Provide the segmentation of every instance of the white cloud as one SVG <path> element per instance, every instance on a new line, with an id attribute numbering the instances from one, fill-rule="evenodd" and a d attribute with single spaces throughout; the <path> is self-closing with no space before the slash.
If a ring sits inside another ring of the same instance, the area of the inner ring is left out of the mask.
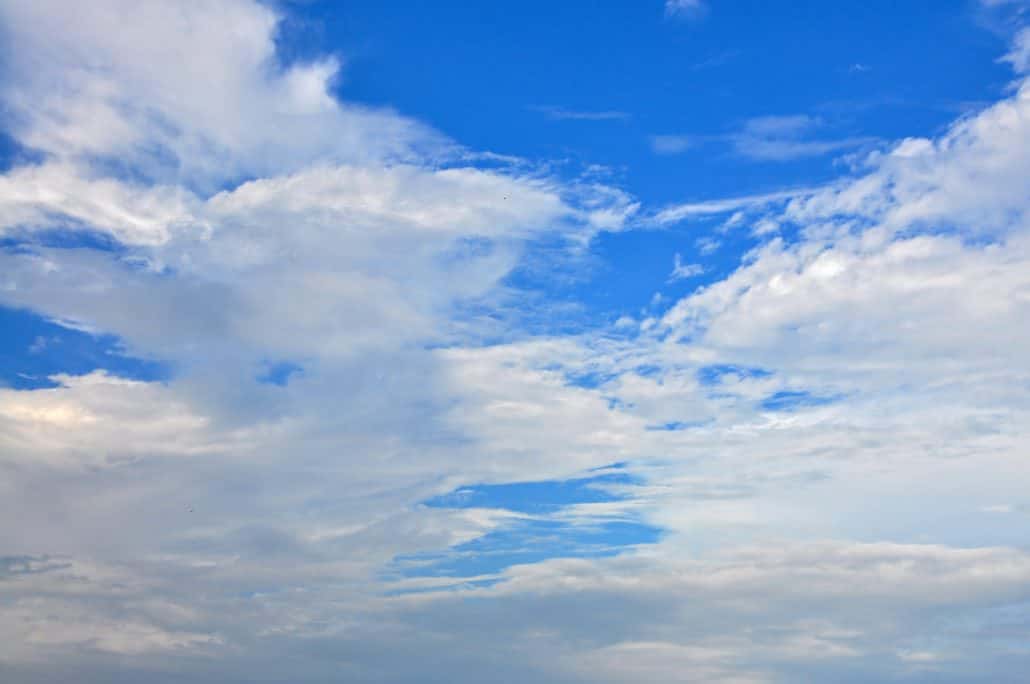
<path id="1" fill-rule="evenodd" d="M 704 273 L 704 267 L 699 264 L 686 264 L 682 262 L 682 256 L 677 252 L 674 257 L 674 264 L 673 269 L 669 276 L 669 282 L 673 281 L 692 278 Z"/>
<path id="2" fill-rule="evenodd" d="M 906 139 L 885 154 L 871 156 L 874 171 L 852 182 L 833 187 L 794 202 L 788 215 L 794 220 L 813 223 L 831 215 L 851 216 L 881 222 L 884 228 L 892 231 L 904 226 L 923 226 L 934 224 L 958 226 L 971 233 L 988 234 L 1024 227 L 1025 195 L 1019 179 L 1027 170 L 1030 159 L 1025 146 L 1012 143 L 1024 138 L 1028 124 L 1026 113 L 1030 103 L 1030 87 L 1022 81 L 1014 94 L 972 117 L 961 119 L 937 140 Z"/>
<path id="3" fill-rule="evenodd" d="M 663 135 L 651 137 L 652 149 L 659 154 L 676 154 L 706 143 L 716 143 L 728 145 L 737 156 L 759 161 L 789 161 L 802 158 L 820 156 L 845 150 L 866 147 L 879 141 L 875 138 L 868 136 L 827 137 L 824 131 L 827 127 L 824 121 L 806 115 L 788 115 L 784 116 L 764 116 L 748 119 L 734 132 L 717 135 Z"/>
<path id="4" fill-rule="evenodd" d="M 0 521 L 0 547 L 19 556 L 0 560 L 0 656 L 27 682 L 67 671 L 86 682 L 167 673 L 197 681 L 290 680 L 419 681 L 427 666 L 452 681 L 835 681 L 844 669 L 865 681 L 884 681 L 933 665 L 970 680 L 1027 664 L 990 635 L 1002 629 L 1020 643 L 1030 632 L 1019 615 L 1030 595 L 1023 515 L 984 516 L 1025 500 L 1030 368 L 1027 87 L 959 122 L 937 140 L 910 140 L 869 158 L 863 174 L 820 188 L 673 205 L 640 220 L 645 228 L 731 212 L 762 241 L 731 275 L 685 296 L 660 318 L 618 318 L 611 329 L 550 337 L 503 329 L 503 341 L 485 344 L 497 321 L 481 323 L 463 305 L 491 306 L 534 239 L 545 237 L 581 250 L 598 231 L 624 229 L 638 207 L 625 192 L 591 182 L 559 182 L 523 163 L 475 169 L 442 137 L 396 114 L 348 105 L 327 94 L 341 59 L 282 66 L 274 51 L 275 12 L 246 2 L 155 4 L 91 3 L 87 10 L 8 2 L 0 12 L 15 42 L 3 97 L 18 117 L 15 135 L 49 155 L 42 165 L 16 167 L 0 178 L 0 222 L 10 235 L 57 227 L 102 231 L 120 243 L 118 252 L 37 246 L 0 253 L 0 301 L 122 336 L 130 352 L 177 363 L 173 381 L 147 384 L 98 373 L 58 376 L 59 388 L 0 393 Z M 508 568 L 479 588 L 464 578 L 383 578 L 394 557 L 449 547 L 511 524 L 510 511 L 419 507 L 428 497 L 471 484 L 568 478 L 624 461 L 633 498 L 571 508 L 547 519 L 586 526 L 600 519 L 639 520 L 663 528 L 662 542 L 615 558 L 556 559 Z M 742 129 L 757 141 L 807 146 L 811 120 L 754 120 Z M 292 359 L 307 370 L 283 388 L 255 383 L 262 362 Z M 766 400 L 782 395 L 819 399 L 783 411 Z M 672 276 L 697 275 L 677 254 Z M 112 159 L 127 160 L 134 174 L 112 173 Z M 797 227 L 792 243 L 770 228 Z"/>
<path id="5" fill-rule="evenodd" d="M 665 5 L 665 14 L 670 17 L 689 18 L 696 18 L 701 16 L 708 11 L 707 4 L 702 0 L 666 0 Z"/>
<path id="6" fill-rule="evenodd" d="M 759 117 L 748 120 L 738 133 L 732 134 L 729 138 L 736 154 L 756 160 L 783 161 L 820 155 L 870 144 L 877 140 L 869 136 L 859 137 L 830 138 L 813 137 L 822 126 L 822 122 L 805 115 Z"/>
<path id="7" fill-rule="evenodd" d="M 534 106 L 529 108 L 542 114 L 552 119 L 559 120 L 601 121 L 624 120 L 631 118 L 630 114 L 626 112 L 615 110 L 577 110 L 554 106 Z"/>
<path id="8" fill-rule="evenodd" d="M 688 202 L 669 206 L 657 212 L 651 219 L 656 225 L 667 225 L 686 220 L 692 217 L 723 214 L 739 209 L 752 208 L 758 208 L 805 196 L 814 191 L 805 189 L 796 189 L 715 200 L 708 200 L 696 202 Z"/>
<path id="9" fill-rule="evenodd" d="M 2 96 L 16 125 L 12 131 L 23 144 L 48 153 L 61 162 L 74 163 L 100 157 L 162 181 L 207 188 L 244 175 L 288 172 L 312 161 L 345 162 L 411 155 L 412 145 L 439 143 L 432 131 L 394 114 L 340 103 L 328 94 L 329 83 L 340 65 L 333 58 L 305 64 L 280 64 L 273 40 L 278 18 L 270 8 L 245 0 L 199 2 L 183 7 L 165 3 L 104 2 L 69 7 L 63 3 L 17 1 L 4 4 L 0 16 L 5 25 L 10 56 Z"/>
<path id="10" fill-rule="evenodd" d="M 696 145 L 692 137 L 684 135 L 658 135 L 651 138 L 651 144 L 653 151 L 659 154 L 677 154 L 685 151 Z"/>
<path id="11" fill-rule="evenodd" d="M 710 236 L 704 236 L 696 240 L 695 244 L 702 255 L 708 255 L 718 250 L 721 245 L 720 241 Z"/>
<path id="12" fill-rule="evenodd" d="M 160 186 L 146 187 L 105 178 L 85 176 L 70 163 L 46 163 L 42 165 L 16 168 L 0 178 L 0 232 L 16 232 L 20 230 L 49 229 L 64 224 L 74 228 L 84 227 L 107 232 L 120 241 L 132 244 L 159 244 L 167 241 L 173 231 L 204 231 L 204 225 L 194 214 L 199 201 L 190 191 L 174 186 Z"/>

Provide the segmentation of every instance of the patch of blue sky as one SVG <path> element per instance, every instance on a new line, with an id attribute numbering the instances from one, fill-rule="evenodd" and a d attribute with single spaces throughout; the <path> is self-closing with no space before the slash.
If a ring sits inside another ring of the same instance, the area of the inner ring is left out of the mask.
<path id="1" fill-rule="evenodd" d="M 661 537 L 661 529 L 629 517 L 563 517 L 570 507 L 583 504 L 601 504 L 625 501 L 632 497 L 632 487 L 641 482 L 620 463 L 595 469 L 590 477 L 561 480 L 469 486 L 428 500 L 423 505 L 436 508 L 494 508 L 524 514 L 481 536 L 445 550 L 398 557 L 392 570 L 403 577 L 472 577 L 499 573 L 512 565 L 532 563 L 559 557 L 598 557 L 616 555 L 639 545 L 656 543 Z"/>
<path id="2" fill-rule="evenodd" d="M 612 380 L 618 377 L 618 373 L 609 373 L 598 371 L 577 371 L 565 373 L 566 385 L 587 389 L 597 389 Z"/>
<path id="3" fill-rule="evenodd" d="M 711 386 L 720 384 L 725 376 L 732 376 L 741 379 L 770 377 L 773 373 L 768 370 L 756 367 L 739 366 L 730 364 L 715 364 L 701 367 L 697 372 L 697 379 L 702 385 Z"/>
<path id="4" fill-rule="evenodd" d="M 644 364 L 637 366 L 633 369 L 636 374 L 641 377 L 653 377 L 660 376 L 666 368 L 655 364 Z"/>
<path id="5" fill-rule="evenodd" d="M 663 423 L 645 426 L 647 431 L 663 431 L 667 432 L 682 431 L 705 426 L 711 424 L 712 420 L 704 421 L 671 421 Z"/>
<path id="6" fill-rule="evenodd" d="M 670 21 L 651 3 L 608 3 L 603 12 L 583 12 L 580 5 L 531 0 L 518 3 L 435 3 L 411 6 L 400 16 L 381 3 L 341 3 L 317 0 L 296 6 L 296 18 L 281 28 L 277 46 L 285 63 L 331 53 L 339 45 L 361 46 L 347 55 L 347 76 L 334 86 L 342 97 L 398 109 L 459 139 L 469 148 L 534 159 L 577 160 L 606 166 L 650 206 L 678 200 L 686 194 L 710 198 L 819 181 L 839 175 L 832 153 L 778 161 L 744 160 L 731 149 L 691 143 L 678 154 L 656 155 L 647 140 L 656 135 L 678 135 L 693 141 L 734 132 L 753 116 L 808 114 L 821 122 L 814 134 L 826 139 L 858 135 L 892 139 L 932 132 L 954 117 L 954 104 L 991 99 L 1010 74 L 996 59 L 1004 39 L 988 40 L 936 5 L 871 0 L 861 3 L 809 3 L 786 9 L 748 0 L 732 11 L 710 11 L 701 22 Z M 883 31 L 883 16 L 892 16 L 906 31 Z M 584 54 L 590 55 L 590 69 L 581 68 Z M 787 33 L 798 37 L 788 45 L 781 40 Z"/>
<path id="7" fill-rule="evenodd" d="M 731 273 L 740 265 L 740 255 L 754 246 L 755 240 L 743 234 L 719 235 L 719 244 L 724 248 L 705 254 L 703 243 L 698 242 L 699 235 L 708 235 L 716 225 L 711 218 L 662 230 L 634 230 L 596 235 L 591 245 L 591 256 L 574 264 L 576 272 L 558 272 L 550 268 L 518 268 L 506 278 L 505 284 L 513 289 L 540 293 L 550 302 L 565 302 L 565 307 L 551 306 L 552 317 L 541 316 L 540 326 L 578 330 L 609 326 L 622 316 L 638 319 L 660 315 L 677 300 Z M 684 263 L 699 263 L 704 270 L 691 278 L 671 279 L 676 253 Z M 555 247 L 544 245 L 530 245 L 528 249 L 534 258 L 525 262 L 531 264 L 544 251 Z"/>
<path id="8" fill-rule="evenodd" d="M 472 589 L 482 589 L 491 587 L 503 581 L 498 577 L 467 579 L 451 583 L 429 586 L 413 588 L 393 589 L 381 593 L 385 597 L 423 594 L 452 591 L 466 591 Z"/>
<path id="9" fill-rule="evenodd" d="M 289 361 L 276 361 L 263 364 L 260 372 L 256 377 L 257 381 L 264 384 L 269 384 L 281 387 L 285 387 L 294 376 L 303 373 L 303 366 Z"/>
<path id="10" fill-rule="evenodd" d="M 593 558 L 613 556 L 639 545 L 658 543 L 661 537 L 661 528 L 634 521 L 610 520 L 587 524 L 545 519 L 521 519 L 514 523 L 441 552 L 408 555 L 396 558 L 394 570 L 403 577 L 472 577 L 497 574 L 514 565 L 530 564 L 561 557 Z"/>
<path id="11" fill-rule="evenodd" d="M 118 254 L 126 252 L 124 246 L 107 233 L 91 229 L 86 225 L 66 223 L 64 227 L 48 227 L 42 230 L 24 231 L 15 231 L 0 240 L 0 249 L 19 252 L 32 251 L 34 247 L 63 249 L 89 249 Z"/>
<path id="12" fill-rule="evenodd" d="M 556 246 L 531 244 L 526 248 L 530 256 L 504 280 L 504 285 L 523 294 L 523 313 L 519 321 L 526 332 L 536 334 L 574 334 L 602 329 L 608 337 L 632 339 L 639 334 L 637 326 L 615 326 L 620 319 L 641 320 L 660 317 L 678 301 L 728 277 L 741 266 L 746 254 L 774 235 L 754 235 L 748 219 L 729 229 L 721 228 L 733 213 L 728 211 L 718 215 L 695 218 L 658 230 L 637 226 L 632 230 L 597 234 L 591 244 L 589 257 L 573 261 L 571 266 L 541 268 L 540 263 L 549 263 L 549 257 L 539 257 Z M 774 233 L 789 243 L 797 239 L 796 227 L 784 223 Z M 677 275 L 677 265 L 688 274 L 685 278 Z M 689 335 L 679 341 L 689 342 Z"/>
<path id="13" fill-rule="evenodd" d="M 608 410 L 631 410 L 635 405 L 633 402 L 628 402 L 616 396 L 605 396 L 604 398 L 607 403 Z"/>
<path id="14" fill-rule="evenodd" d="M 764 411 L 789 412 L 804 408 L 823 406 L 837 401 L 840 397 L 834 396 L 822 396 L 813 394 L 807 391 L 784 390 L 776 392 L 762 400 L 759 405 Z"/>
<path id="15" fill-rule="evenodd" d="M 964 246 L 984 248 L 990 246 L 999 246 L 1003 245 L 1003 239 L 996 233 L 986 228 L 981 228 L 981 231 L 971 231 L 967 224 L 957 223 L 947 217 L 935 218 L 933 220 L 914 222 L 898 232 L 899 239 L 923 236 L 944 237 L 951 238 L 961 242 Z M 1010 209 L 997 217 L 998 223 L 1011 225 L 1017 223 L 1021 219 L 1019 210 Z"/>
<path id="16" fill-rule="evenodd" d="M 0 173 L 3 173 L 14 167 L 29 164 L 38 163 L 42 161 L 42 156 L 20 144 L 17 140 L 4 131 L 2 126 L 0 126 Z"/>
<path id="17" fill-rule="evenodd" d="M 652 210 L 680 202 L 746 196 L 839 180 L 841 154 L 855 151 L 831 143 L 851 139 L 885 140 L 933 134 L 953 119 L 957 104 L 994 100 L 1011 73 L 997 58 L 1005 39 L 988 40 L 950 13 L 922 4 L 872 0 L 862 3 L 811 3 L 786 10 L 750 0 L 735 11 L 709 12 L 702 21 L 670 21 L 650 3 L 609 3 L 603 12 L 583 12 L 577 3 L 559 4 L 538 0 L 516 3 L 437 3 L 408 7 L 401 17 L 381 3 L 339 3 L 317 0 L 296 6 L 275 39 L 282 65 L 333 53 L 338 45 L 362 46 L 347 56 L 346 78 L 338 79 L 334 90 L 342 99 L 392 107 L 456 138 L 468 149 L 539 161 L 543 173 L 617 184 Z M 673 302 L 733 272 L 748 249 L 773 235 L 754 236 L 750 217 L 724 230 L 729 211 L 651 230 L 639 220 L 634 230 L 597 235 L 587 256 L 572 268 L 546 256 L 564 248 L 548 239 L 527 247 L 531 255 L 504 283 L 528 294 L 505 315 L 515 319 L 524 334 L 570 334 L 612 325 L 618 318 L 660 315 Z M 799 152 L 772 158 L 747 153 L 743 131 L 764 117 L 810 122 L 780 143 Z M 704 270 L 682 278 L 671 278 L 675 254 Z M 660 153 L 652 143 L 656 136 L 673 136 L 685 143 L 674 153 Z M 883 16 L 893 16 L 906 31 L 883 32 Z M 790 242 L 798 228 L 784 224 L 777 231 Z M 583 54 L 590 54 L 591 69 L 582 69 Z M 788 45 L 780 39 L 786 33 L 798 37 Z M 619 45 L 619 50 L 597 50 L 597 45 Z M 470 308 L 468 316 L 488 315 Z M 742 13 L 757 19 L 741 23 Z"/>
<path id="18" fill-rule="evenodd" d="M 552 513 L 571 505 L 587 503 L 610 503 L 624 500 L 629 497 L 620 490 L 639 483 L 639 479 L 621 469 L 583 478 L 574 479 L 498 484 L 480 484 L 462 488 L 450 493 L 431 498 L 423 504 L 435 508 L 494 508 L 529 514 Z"/>
<path id="19" fill-rule="evenodd" d="M 50 388 L 58 385 L 49 377 L 56 374 L 82 375 L 97 370 L 103 370 L 115 376 L 142 381 L 163 381 L 169 378 L 172 370 L 169 364 L 125 355 L 121 342 L 115 335 L 93 334 L 63 326 L 30 311 L 0 307 L 0 386 L 23 390 Z"/>

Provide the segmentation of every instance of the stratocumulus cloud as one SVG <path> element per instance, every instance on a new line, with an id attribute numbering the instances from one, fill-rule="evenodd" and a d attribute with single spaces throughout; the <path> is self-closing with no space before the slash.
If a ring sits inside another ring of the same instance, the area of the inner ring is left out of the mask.
<path id="1" fill-rule="evenodd" d="M 0 304 L 5 337 L 0 377 L 0 672 L 4 681 L 389 682 L 561 682 L 1018 681 L 1030 667 L 1030 552 L 1026 551 L 1030 378 L 1030 32 L 1007 23 L 1009 47 L 988 60 L 1010 82 L 988 103 L 911 137 L 889 141 L 882 132 L 815 141 L 813 115 L 739 117 L 731 164 L 798 161 L 875 144 L 875 148 L 773 185 L 642 199 L 618 168 L 468 148 L 459 131 L 441 131 L 409 112 L 348 95 L 347 71 L 367 68 L 343 46 L 313 53 L 287 41 L 295 10 L 246 0 L 71 3 L 11 0 L 0 5 L 5 61 L 0 77 L 5 164 L 0 179 Z M 547 108 L 549 135 L 630 135 L 639 110 Z M 668 1 L 665 15 L 646 11 L 653 31 L 697 31 L 718 25 L 721 4 Z M 663 137 L 664 152 L 695 150 L 686 137 Z M 654 272 L 639 290 L 622 276 Z"/>

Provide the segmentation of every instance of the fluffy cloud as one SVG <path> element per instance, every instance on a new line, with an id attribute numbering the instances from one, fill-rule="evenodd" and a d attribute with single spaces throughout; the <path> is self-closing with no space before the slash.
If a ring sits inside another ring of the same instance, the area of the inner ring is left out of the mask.
<path id="1" fill-rule="evenodd" d="M 328 93 L 340 62 L 333 57 L 319 62 L 282 64 L 275 51 L 275 32 L 279 19 L 272 9 L 246 0 L 199 2 L 184 7 L 162 2 L 107 2 L 94 5 L 67 7 L 63 3 L 7 2 L 1 12 L 9 57 L 2 96 L 13 116 L 16 137 L 24 144 L 64 161 L 104 160 L 148 177 L 206 189 L 237 177 L 293 170 L 314 160 L 341 162 L 411 156 L 413 146 L 435 143 L 437 136 L 416 123 L 393 114 L 340 103 Z"/>

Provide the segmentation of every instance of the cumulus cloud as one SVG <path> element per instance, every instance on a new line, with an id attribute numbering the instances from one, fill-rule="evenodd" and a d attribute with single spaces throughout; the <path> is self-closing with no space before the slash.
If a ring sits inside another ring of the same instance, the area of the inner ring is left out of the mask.
<path id="1" fill-rule="evenodd" d="M 437 136 L 421 125 L 388 112 L 343 104 L 329 94 L 331 80 L 341 65 L 335 57 L 309 63 L 284 63 L 277 57 L 274 39 L 278 17 L 271 8 L 243 0 L 203 2 L 181 7 L 159 2 L 138 3 L 114 2 L 68 7 L 60 3 L 6 2 L 2 12 L 8 59 L 2 96 L 14 123 L 13 134 L 25 145 L 66 163 L 102 158 L 152 178 L 206 189 L 241 176 L 289 171 L 313 160 L 340 162 L 410 156 L 413 145 L 433 144 Z"/>

